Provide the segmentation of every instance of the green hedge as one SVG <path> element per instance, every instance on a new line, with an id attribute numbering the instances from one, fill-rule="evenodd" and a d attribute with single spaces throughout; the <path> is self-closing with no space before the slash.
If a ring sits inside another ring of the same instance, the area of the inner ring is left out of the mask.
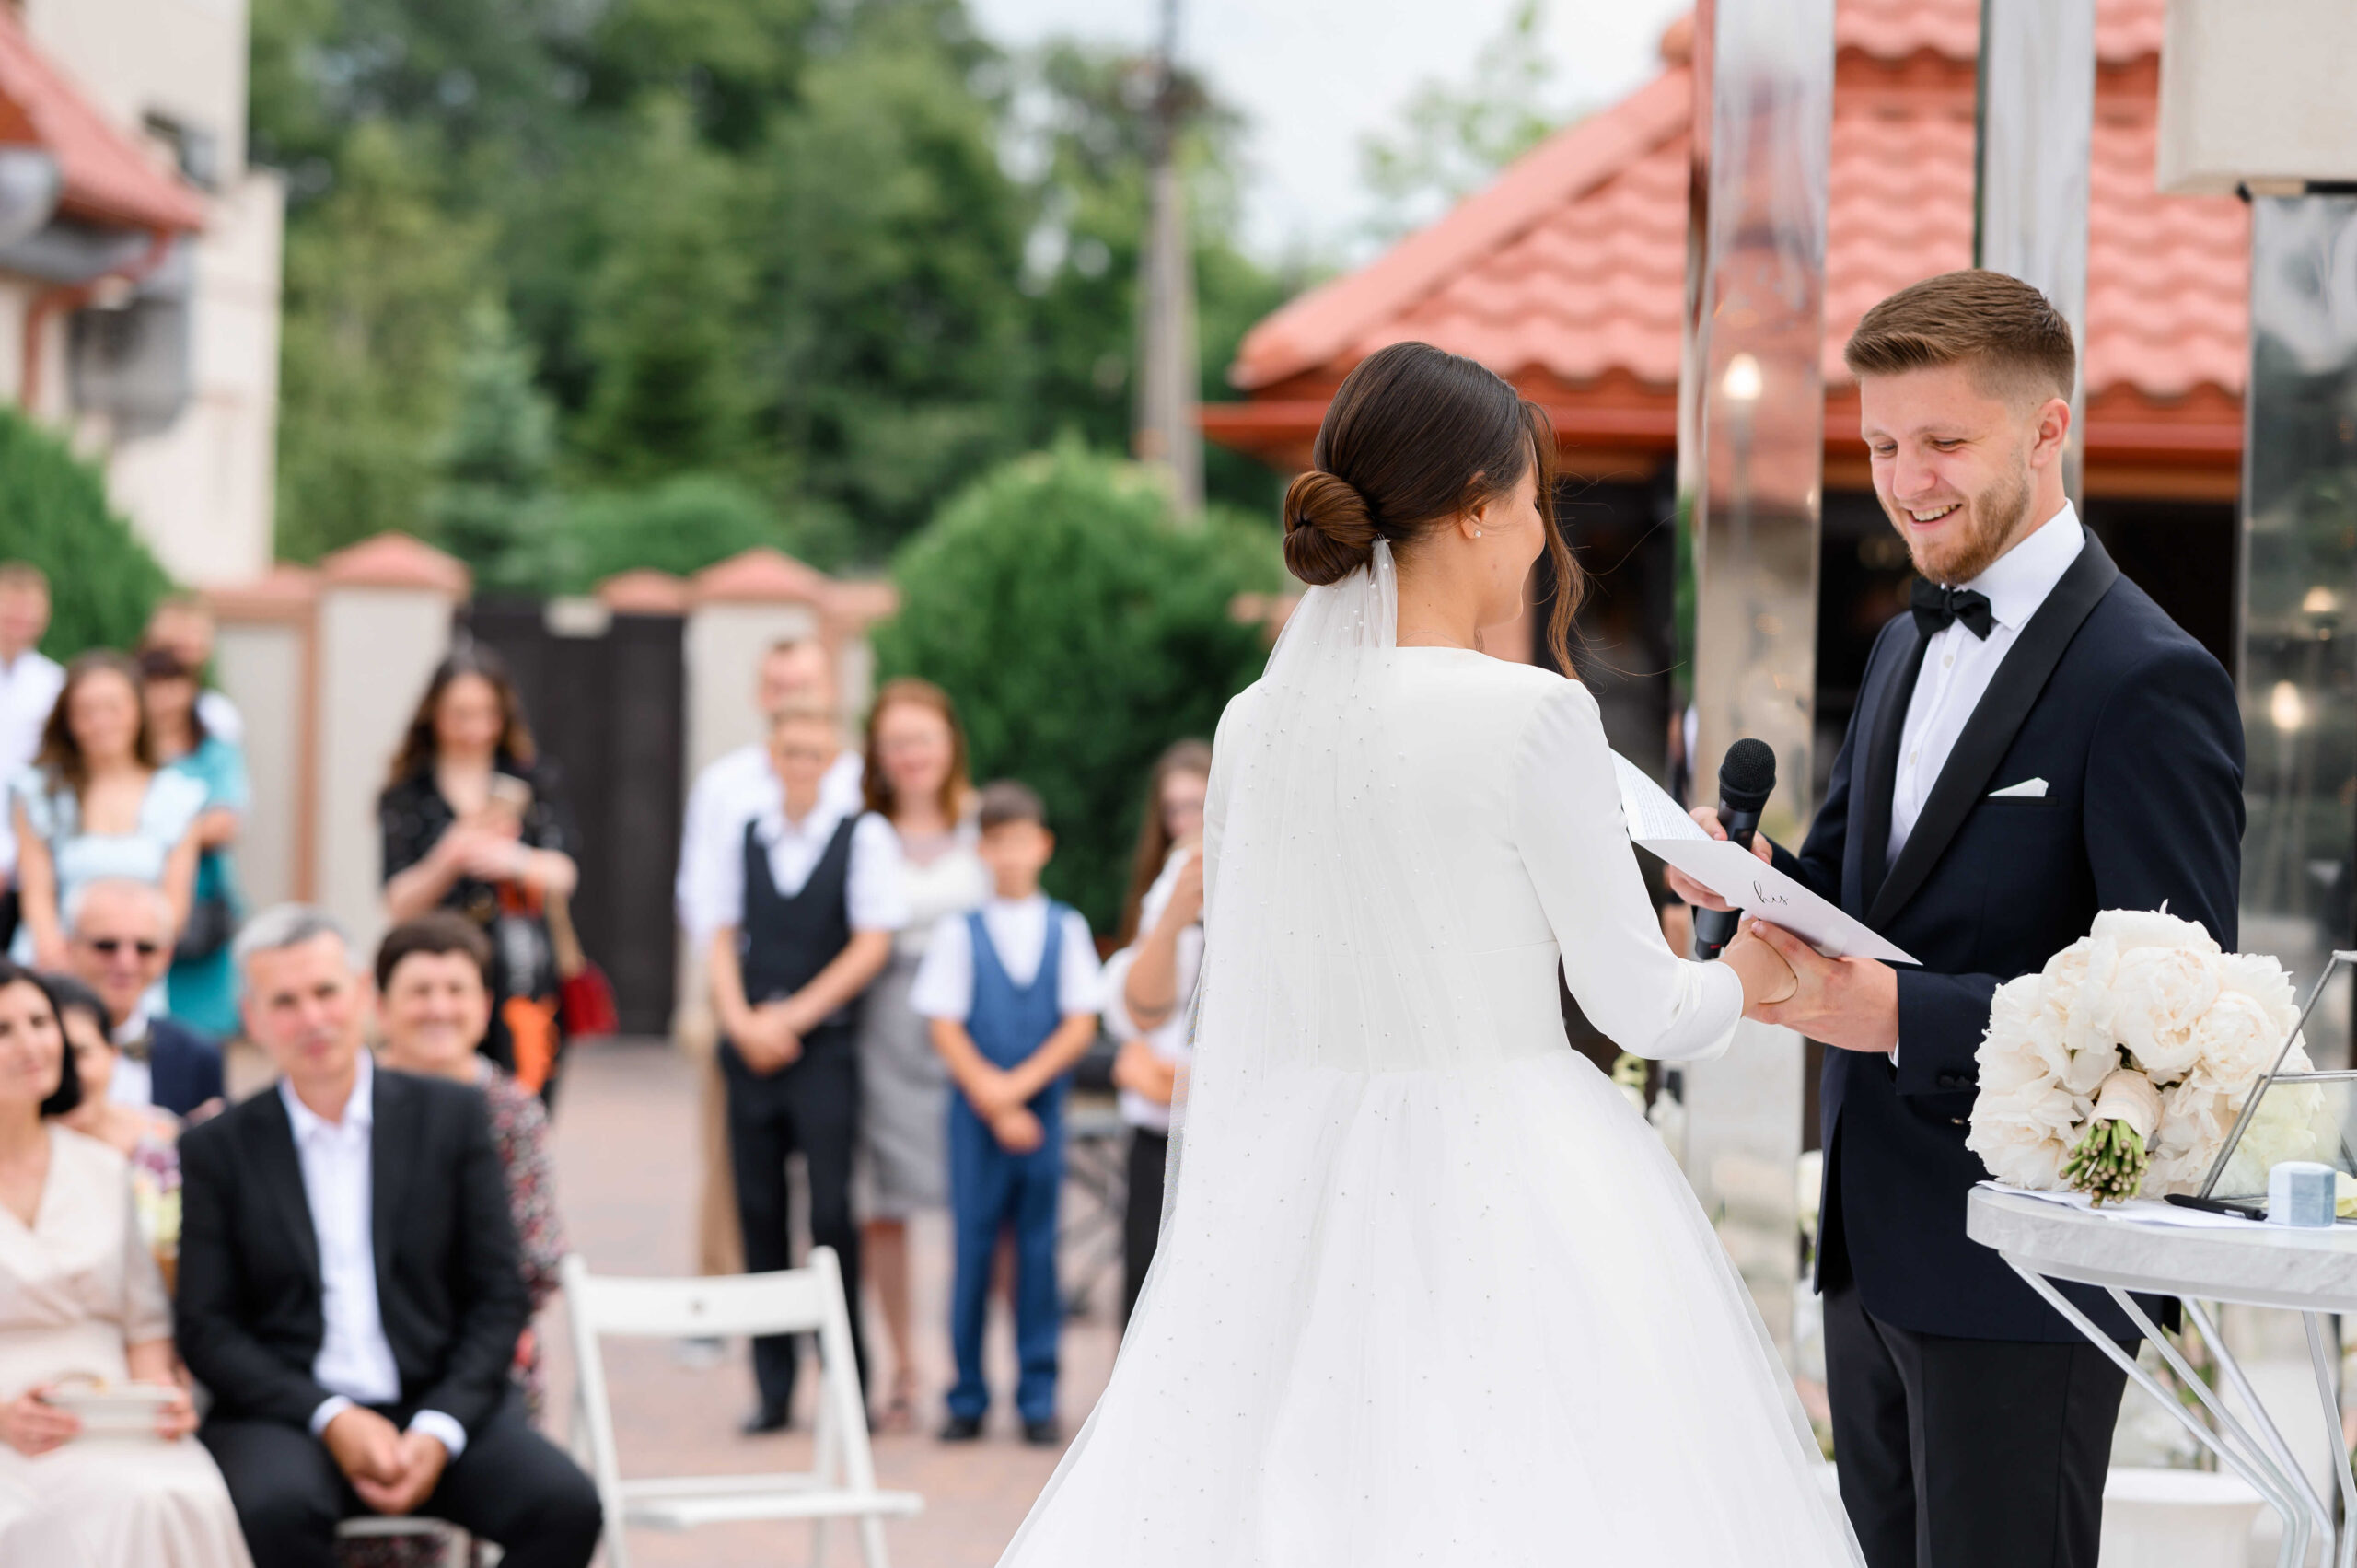
<path id="1" fill-rule="evenodd" d="M 1046 800 L 1060 847 L 1046 878 L 1051 893 L 1080 909 L 1098 935 L 1109 934 L 1118 916 L 1147 771 L 1165 746 L 1184 737 L 1210 738 L 1227 698 L 1258 677 L 1268 654 L 1258 628 L 1236 624 L 1228 609 L 1237 593 L 1279 587 L 1283 570 L 1271 529 L 1218 513 L 1195 530 L 1174 528 L 1166 494 L 1147 470 L 1068 444 L 995 470 L 955 499 L 900 552 L 894 565 L 902 608 L 876 635 L 879 676 L 923 675 L 951 692 L 969 732 L 977 782 L 1010 775 L 1034 785 Z"/>
<path id="2" fill-rule="evenodd" d="M 170 580 L 124 519 L 111 511 L 99 470 L 76 458 L 60 438 L 12 409 L 0 408 L 0 559 L 30 561 L 49 575 L 53 615 L 42 648 L 62 660 L 95 646 L 132 647 L 139 636 L 155 601 L 170 587 Z"/>

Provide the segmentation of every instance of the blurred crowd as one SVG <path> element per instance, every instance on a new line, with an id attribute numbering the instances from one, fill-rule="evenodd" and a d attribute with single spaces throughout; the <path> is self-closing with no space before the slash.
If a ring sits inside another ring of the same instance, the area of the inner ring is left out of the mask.
<path id="1" fill-rule="evenodd" d="M 386 933 L 371 955 L 318 909 L 244 910 L 233 854 L 249 800 L 239 714 L 208 682 L 214 625 L 197 599 L 165 600 L 136 650 L 45 659 L 48 586 L 36 569 L 0 564 L 0 780 L 6 782 L 0 973 L 0 1561 L 195 1567 L 435 1562 L 438 1541 L 343 1530 L 364 1515 L 450 1519 L 521 1567 L 586 1563 L 602 1527 L 595 1488 L 545 1434 L 536 1314 L 556 1291 L 565 1246 L 546 1141 L 569 1042 L 612 1031 L 612 997 L 572 930 L 578 843 L 556 762 L 540 753 L 515 686 L 490 651 L 463 641 L 435 671 L 390 761 L 378 808 Z M 993 1402 L 981 1347 L 994 1301 L 1012 1318 L 1019 1370 L 1010 1400 L 1027 1442 L 1058 1445 L 1059 1233 L 1074 1077 L 1115 1096 L 1127 1131 L 1124 1316 L 1152 1256 L 1201 939 L 1208 744 L 1176 743 L 1151 772 L 1121 922 L 1105 940 L 1040 887 L 1056 839 L 1038 793 L 1015 779 L 975 784 L 952 699 L 921 679 L 885 684 L 853 731 L 824 645 L 789 639 L 766 649 L 754 674 L 763 737 L 698 775 L 682 821 L 676 911 L 716 1034 L 704 1056 L 703 1264 L 708 1272 L 792 1268 L 813 1245 L 837 1253 L 872 1425 L 907 1432 L 917 1420 L 909 1222 L 946 1208 L 955 1242 L 944 1442 L 978 1440 Z M 789 1426 L 802 1345 L 787 1336 L 755 1340 L 749 1434 Z M 276 1082 L 237 1099 L 228 1049 L 257 1052 Z M 886 1353 L 870 1376 L 867 1323 Z"/>

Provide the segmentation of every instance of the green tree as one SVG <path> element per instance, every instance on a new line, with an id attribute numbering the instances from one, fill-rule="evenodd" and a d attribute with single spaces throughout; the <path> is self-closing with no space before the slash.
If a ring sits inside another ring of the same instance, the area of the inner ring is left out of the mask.
<path id="1" fill-rule="evenodd" d="M 1174 528 L 1165 490 L 1147 470 L 1065 444 L 999 468 L 965 491 L 900 552 L 894 567 L 902 608 L 875 636 L 880 675 L 917 674 L 942 685 L 958 703 L 978 778 L 1017 776 L 1041 792 L 1060 845 L 1047 885 L 1104 933 L 1114 923 L 1146 773 L 1158 751 L 1176 738 L 1211 735 L 1227 698 L 1257 676 L 1267 656 L 1258 628 L 1237 624 L 1229 612 L 1237 593 L 1274 588 L 1282 576 L 1271 529 L 1214 511 L 1201 530 Z"/>
<path id="2" fill-rule="evenodd" d="M 1547 0 L 1516 0 L 1503 29 L 1481 48 L 1467 83 L 1425 82 L 1405 106 L 1398 133 L 1361 139 L 1363 177 L 1379 204 L 1372 227 L 1376 238 L 1388 241 L 1431 222 L 1463 199 L 1488 185 L 1499 171 L 1574 116 L 1547 101 L 1555 73 L 1543 39 Z"/>
<path id="3" fill-rule="evenodd" d="M 597 367 L 590 397 L 574 433 L 573 447 L 582 469 L 607 482 L 634 484 L 684 470 L 754 471 L 761 464 L 752 439 L 753 389 L 749 377 L 743 318 L 752 296 L 754 275 L 737 222 L 744 203 L 736 165 L 697 142 L 685 101 L 663 95 L 649 102 L 628 164 L 611 174 L 605 256 L 588 282 L 584 346 Z"/>
<path id="4" fill-rule="evenodd" d="M 278 541 L 281 554 L 303 561 L 385 529 L 425 529 L 441 453 L 457 408 L 465 314 L 482 288 L 480 266 L 488 238 L 481 225 L 449 218 L 436 208 L 417 156 L 398 130 L 372 123 L 354 132 L 343 148 L 336 188 L 287 236 L 283 319 Z"/>
<path id="5" fill-rule="evenodd" d="M 847 528 L 841 518 L 811 506 L 784 517 L 762 494 L 738 478 L 689 472 L 636 492 L 590 492 L 573 498 L 546 543 L 539 581 L 585 592 L 608 576 L 634 568 L 651 568 L 684 576 L 753 547 L 775 548 L 821 567 L 839 563 L 847 551 Z"/>
<path id="6" fill-rule="evenodd" d="M 63 440 L 11 408 L 0 408 L 0 560 L 27 561 L 46 572 L 52 585 L 52 616 L 42 649 L 61 660 L 97 646 L 133 647 L 155 602 L 170 586 L 168 576 L 125 521 L 110 509 L 100 473 L 75 457 Z"/>
<path id="7" fill-rule="evenodd" d="M 508 313 L 493 298 L 476 299 L 467 313 L 458 365 L 455 419 L 440 454 L 441 482 L 430 504 L 435 540 L 470 565 L 482 586 L 515 589 L 535 586 L 538 539 L 551 527 L 554 509 L 554 412 L 535 381 L 532 354 L 517 336 Z"/>

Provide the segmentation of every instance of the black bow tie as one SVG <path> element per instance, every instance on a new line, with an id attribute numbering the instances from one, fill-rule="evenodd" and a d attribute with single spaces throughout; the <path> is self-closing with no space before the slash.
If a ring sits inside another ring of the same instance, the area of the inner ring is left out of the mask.
<path id="1" fill-rule="evenodd" d="M 134 1040 L 119 1042 L 116 1048 L 120 1054 L 130 1061 L 143 1063 L 149 1062 L 151 1055 L 151 1036 L 144 1035 Z"/>
<path id="2" fill-rule="evenodd" d="M 1960 621 L 1979 640 L 1986 640 L 1994 623 L 1991 601 L 1980 591 L 1939 585 L 1920 577 L 1914 581 L 1911 591 L 1912 614 L 1922 634 L 1925 639 Z"/>

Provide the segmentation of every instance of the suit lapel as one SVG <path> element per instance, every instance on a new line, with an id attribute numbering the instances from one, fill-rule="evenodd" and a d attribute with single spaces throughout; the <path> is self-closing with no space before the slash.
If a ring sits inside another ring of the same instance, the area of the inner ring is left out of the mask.
<path id="1" fill-rule="evenodd" d="M 256 1159 L 264 1190 L 263 1200 L 275 1209 L 291 1242 L 314 1283 L 323 1285 L 317 1235 L 308 1201 L 300 1157 L 295 1143 L 292 1122 L 277 1087 L 265 1092 L 264 1102 L 259 1109 L 265 1123 L 263 1134 L 256 1143 Z"/>
<path id="2" fill-rule="evenodd" d="M 401 1153 L 414 1144 L 409 1134 L 412 1104 L 407 1084 L 401 1077 L 380 1067 L 372 1074 L 373 1120 L 370 1142 L 371 1200 L 370 1210 L 372 1252 L 376 1269 L 377 1294 L 381 1307 L 392 1272 L 393 1238 L 404 1192 L 408 1165 Z"/>
<path id="3" fill-rule="evenodd" d="M 1870 727 L 1860 823 L 1864 904 L 1872 907 L 1886 877 L 1896 771 L 1905 718 L 1929 642 L 1910 616 L 1899 628 L 1894 659 L 1885 662 L 1885 671 L 1896 670 L 1884 680 L 1867 715 Z"/>
<path id="4" fill-rule="evenodd" d="M 1921 887 L 1978 801 L 2082 624 L 2118 578 L 2118 569 L 2089 529 L 2080 552 L 2003 660 L 1951 751 L 1898 857 L 1878 892 L 1870 892 L 1866 923 L 1883 929 Z M 1886 784 L 1881 796 L 1887 841 L 1890 791 Z"/>

